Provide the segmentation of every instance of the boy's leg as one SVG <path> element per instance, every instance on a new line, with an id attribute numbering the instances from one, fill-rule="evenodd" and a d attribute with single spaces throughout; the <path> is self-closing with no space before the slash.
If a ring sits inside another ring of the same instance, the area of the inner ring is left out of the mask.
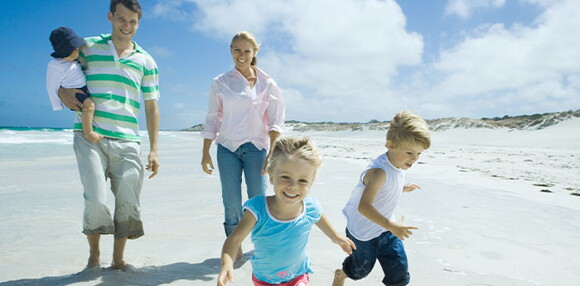
<path id="1" fill-rule="evenodd" d="M 242 217 L 242 202 L 241 187 L 243 163 L 239 157 L 240 150 L 239 149 L 233 152 L 219 144 L 218 143 L 217 152 L 217 159 L 221 185 L 222 189 L 222 197 L 224 208 L 224 227 L 226 236 L 229 236 L 233 231 Z"/>
<path id="2" fill-rule="evenodd" d="M 241 157 L 243 162 L 244 177 L 246 182 L 248 199 L 252 198 L 259 195 L 264 196 L 267 188 L 267 175 L 261 175 L 263 165 L 267 155 L 267 149 L 258 150 L 252 143 L 247 143 L 239 147 L 242 151 Z"/>
<path id="3" fill-rule="evenodd" d="M 385 232 L 379 238 L 379 252 L 378 259 L 385 276 L 383 280 L 383 284 L 393 286 L 401 286 L 409 284 L 410 278 L 408 270 L 408 262 L 405 250 L 404 249 L 403 242 L 391 233 L 389 232 Z"/>
<path id="4" fill-rule="evenodd" d="M 372 270 L 375 264 L 377 258 L 378 242 L 378 238 L 372 239 L 368 241 L 359 241 L 351 235 L 347 229 L 346 233 L 348 238 L 349 238 L 356 244 L 356 250 L 353 250 L 352 254 L 347 257 L 344 261 L 341 269 L 335 273 L 335 279 L 336 285 L 341 285 L 347 277 L 356 280 L 366 277 Z M 343 273 L 346 277 L 342 277 Z"/>

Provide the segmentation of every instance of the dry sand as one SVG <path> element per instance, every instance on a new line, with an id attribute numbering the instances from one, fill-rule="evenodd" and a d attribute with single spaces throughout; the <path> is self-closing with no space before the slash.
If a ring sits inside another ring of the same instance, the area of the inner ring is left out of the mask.
<path id="1" fill-rule="evenodd" d="M 407 224 L 420 227 L 405 243 L 410 265 L 411 285 L 580 285 L 580 197 L 570 194 L 580 192 L 580 119 L 573 119 L 539 131 L 522 131 L 466 129 L 456 129 L 433 133 L 433 146 L 407 174 L 407 182 L 421 184 L 422 190 L 403 195 L 397 215 L 405 217 Z M 216 285 L 220 252 L 223 241 L 221 194 L 218 175 L 209 176 L 201 173 L 200 162 L 202 140 L 196 132 L 162 132 L 160 138 L 161 173 L 154 179 L 146 180 L 142 194 L 142 215 L 145 222 L 145 236 L 127 244 L 126 260 L 138 268 L 132 274 L 109 270 L 81 272 L 88 256 L 87 242 L 81 232 L 82 194 L 71 143 L 45 150 L 20 144 L 9 147 L 12 155 L 0 162 L 0 285 Z M 325 212 L 338 230 L 343 231 L 346 223 L 340 212 L 361 171 L 371 159 L 384 151 L 384 132 L 362 131 L 358 132 L 320 132 L 300 133 L 313 137 L 324 154 L 324 164 L 311 191 L 321 202 Z M 311 285 L 330 285 L 334 269 L 342 262 L 345 254 L 314 227 L 309 245 L 314 273 L 311 277 Z M 250 285 L 251 265 L 248 261 L 235 271 L 235 285 Z M 380 285 L 382 273 L 378 264 L 368 278 L 359 282 L 347 281 L 346 285 Z M 111 258 L 112 236 L 102 238 L 102 266 L 107 267 Z M 244 250 L 252 250 L 251 240 L 245 239 Z M 147 155 L 148 146 L 143 146 L 143 160 Z"/>

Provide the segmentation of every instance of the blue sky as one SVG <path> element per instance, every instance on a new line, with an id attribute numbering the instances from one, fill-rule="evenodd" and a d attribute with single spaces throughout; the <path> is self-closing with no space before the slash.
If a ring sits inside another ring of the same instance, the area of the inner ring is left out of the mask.
<path id="1" fill-rule="evenodd" d="M 159 101 L 162 129 L 179 129 L 202 123 L 207 109 L 207 93 L 212 77 L 233 68 L 228 45 L 234 33 L 246 29 L 256 34 L 262 46 L 258 56 L 258 65 L 279 83 L 287 104 L 287 120 L 309 121 L 364 122 L 374 119 L 389 120 L 398 110 L 409 109 L 426 118 L 457 117 L 475 118 L 563 111 L 580 108 L 580 7 L 580 0 L 383 0 L 141 0 L 144 13 L 135 40 L 155 58 L 159 66 L 161 97 Z M 52 112 L 44 85 L 46 65 L 52 51 L 48 38 L 51 30 L 60 26 L 69 26 L 82 36 L 92 36 L 112 31 L 107 19 L 108 1 L 99 0 L 1 1 L 0 22 L 3 38 L 0 48 L 0 83 L 4 91 L 0 97 L 0 126 L 68 127 L 72 125 L 72 111 Z"/>

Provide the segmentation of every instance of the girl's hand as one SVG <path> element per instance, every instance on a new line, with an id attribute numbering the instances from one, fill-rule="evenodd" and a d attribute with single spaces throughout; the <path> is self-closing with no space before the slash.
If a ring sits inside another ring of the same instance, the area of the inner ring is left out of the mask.
<path id="1" fill-rule="evenodd" d="M 413 191 L 417 189 L 421 189 L 420 186 L 419 186 L 415 184 L 408 184 L 403 187 L 403 192 L 409 192 Z"/>
<path id="2" fill-rule="evenodd" d="M 233 282 L 234 272 L 234 271 L 233 267 L 229 266 L 222 266 L 222 267 L 217 280 L 217 284 L 218 286 L 222 286 L 226 285 L 227 282 Z"/>
<path id="3" fill-rule="evenodd" d="M 350 255 L 351 253 L 352 255 L 352 251 L 356 249 L 356 246 L 353 241 L 348 238 L 349 237 L 341 236 L 337 236 L 337 238 L 333 242 L 340 246 L 344 252 Z"/>

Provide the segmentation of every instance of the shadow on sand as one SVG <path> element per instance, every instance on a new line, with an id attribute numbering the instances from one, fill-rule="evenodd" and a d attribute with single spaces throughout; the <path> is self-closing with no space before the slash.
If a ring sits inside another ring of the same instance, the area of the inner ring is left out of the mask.
<path id="1" fill-rule="evenodd" d="M 92 285 L 155 285 L 168 284 L 172 282 L 180 280 L 199 281 L 210 281 L 215 279 L 220 270 L 221 263 L 219 258 L 211 258 L 199 263 L 191 263 L 181 262 L 160 266 L 145 266 L 130 272 L 123 272 L 109 268 L 91 269 L 87 269 L 77 273 L 59 276 L 46 277 L 30 279 L 22 279 L 4 282 L 0 282 L 0 286 L 25 285 L 41 285 L 45 286 L 68 285 L 78 283 L 86 282 Z M 240 260 L 236 262 L 235 267 L 238 268 L 244 265 L 253 254 L 247 252 Z"/>

